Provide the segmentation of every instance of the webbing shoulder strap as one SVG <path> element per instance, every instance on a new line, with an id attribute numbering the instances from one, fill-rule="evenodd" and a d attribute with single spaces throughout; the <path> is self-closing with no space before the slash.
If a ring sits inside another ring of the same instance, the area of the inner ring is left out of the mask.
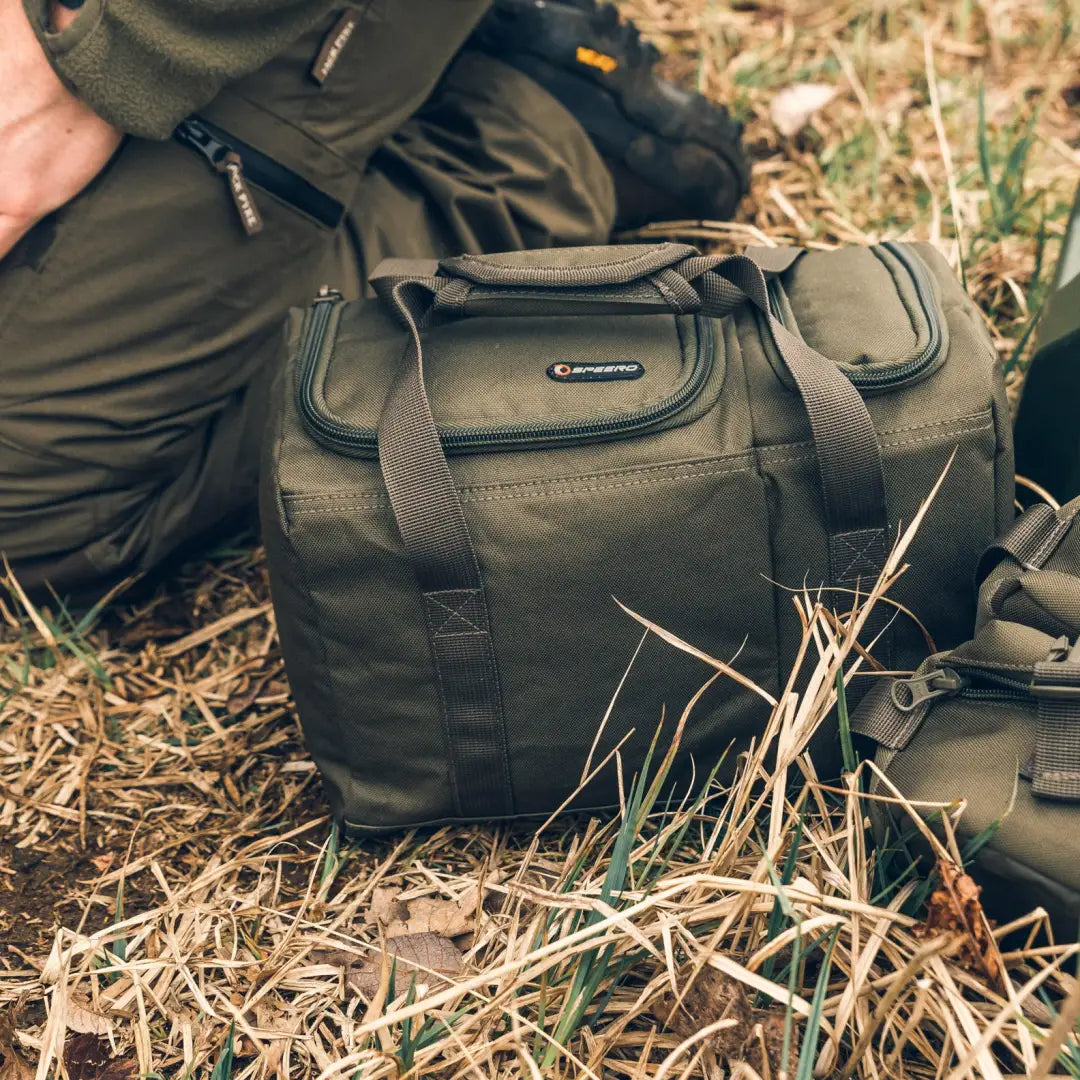
<path id="1" fill-rule="evenodd" d="M 457 815 L 465 818 L 512 815 L 513 799 L 501 688 L 482 576 L 459 496 L 450 473 L 424 385 L 420 331 L 430 306 L 431 284 L 416 279 L 397 282 L 392 289 L 393 302 L 411 332 L 403 364 L 385 402 L 378 429 L 380 465 L 401 538 L 418 581 L 437 682 L 445 735 L 450 755 L 450 777 Z"/>
<path id="2" fill-rule="evenodd" d="M 886 493 L 881 454 L 873 422 L 859 392 L 834 363 L 815 351 L 772 316 L 764 274 L 754 261 L 746 256 L 719 257 L 699 256 L 688 259 L 675 268 L 698 286 L 706 313 L 712 308 L 730 310 L 732 286 L 742 298 L 748 298 L 764 317 L 775 344 L 801 396 L 810 423 L 825 502 L 831 583 L 845 588 L 874 583 L 884 566 L 889 547 Z"/>

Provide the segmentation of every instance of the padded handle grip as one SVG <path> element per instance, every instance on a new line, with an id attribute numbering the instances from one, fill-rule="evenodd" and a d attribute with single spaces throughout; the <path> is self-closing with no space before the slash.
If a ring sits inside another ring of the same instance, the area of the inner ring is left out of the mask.
<path id="1" fill-rule="evenodd" d="M 656 266 L 630 280 L 608 281 L 600 272 L 555 281 L 524 273 L 504 274 L 502 280 L 481 280 L 457 273 L 459 260 L 447 260 L 441 264 L 428 260 L 389 259 L 381 262 L 369 279 L 378 296 L 400 317 L 393 296 L 395 287 L 404 281 L 423 285 L 431 295 L 428 311 L 458 316 L 513 316 L 693 313 L 701 308 L 700 297 L 682 276 L 669 266 Z"/>
<path id="2" fill-rule="evenodd" d="M 389 258 L 379 263 L 369 280 L 379 297 L 400 317 L 393 295 L 394 286 L 405 281 L 423 284 L 432 297 L 429 311 L 461 316 L 632 315 L 665 313 L 688 314 L 700 311 L 715 317 L 729 313 L 750 298 L 732 285 L 722 295 L 714 289 L 705 311 L 700 293 L 690 284 L 684 269 L 702 256 L 688 245 L 667 243 L 654 245 L 628 245 L 483 256 L 467 255 L 441 260 Z M 766 278 L 785 272 L 803 253 L 803 249 L 754 247 L 747 250 Z M 710 266 L 723 260 L 707 256 Z"/>

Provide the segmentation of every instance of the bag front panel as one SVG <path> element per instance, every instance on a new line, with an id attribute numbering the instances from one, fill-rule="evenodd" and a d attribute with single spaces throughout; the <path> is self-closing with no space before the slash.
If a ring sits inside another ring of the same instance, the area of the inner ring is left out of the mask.
<path id="1" fill-rule="evenodd" d="M 661 748 L 665 748 L 685 706 L 714 672 L 710 667 L 650 634 L 640 655 L 633 657 L 645 629 L 621 610 L 619 603 L 711 656 L 728 661 L 770 693 L 777 694 L 777 644 L 773 619 L 769 527 L 762 482 L 748 454 L 680 465 L 588 477 L 573 481 L 465 491 L 462 497 L 483 568 L 505 703 L 517 810 L 524 813 L 548 812 L 574 789 L 590 755 L 596 765 L 618 745 L 626 772 L 636 772 L 662 722 Z M 691 756 L 699 777 L 706 775 L 731 741 L 742 745 L 765 724 L 769 709 L 762 699 L 722 676 L 691 714 L 682 744 L 684 764 Z M 619 802 L 614 760 L 577 800 L 580 806 L 611 806 Z M 630 661 L 634 662 L 599 738 L 598 730 Z"/>
<path id="2" fill-rule="evenodd" d="M 506 713 L 516 813 L 546 813 L 573 792 L 595 741 L 594 765 L 617 744 L 630 771 L 641 761 L 658 726 L 670 733 L 689 700 L 712 674 L 712 668 L 653 637 L 637 658 L 599 740 L 601 723 L 645 630 L 618 607 L 616 600 L 720 660 L 728 660 L 774 695 L 777 689 L 777 658 L 765 493 L 751 458 L 744 453 L 704 461 L 461 489 L 467 517 L 482 563 Z M 322 746 L 320 765 L 340 788 L 346 819 L 354 825 L 395 825 L 455 817 L 432 662 L 418 593 L 385 497 L 374 492 L 346 497 L 289 497 L 284 502 L 289 545 L 308 585 L 316 626 L 331 677 L 336 736 Z M 759 731 L 769 711 L 763 700 L 722 677 L 691 716 L 683 747 L 701 776 L 711 769 L 727 744 Z M 289 668 L 302 716 L 327 716 L 327 700 L 319 697 L 313 673 Z M 576 802 L 583 807 L 617 804 L 615 765 L 612 761 Z"/>

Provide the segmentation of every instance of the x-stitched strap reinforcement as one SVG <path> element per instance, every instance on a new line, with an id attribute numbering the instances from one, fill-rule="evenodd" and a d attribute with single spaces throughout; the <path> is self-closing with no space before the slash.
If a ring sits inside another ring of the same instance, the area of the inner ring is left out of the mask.
<path id="1" fill-rule="evenodd" d="M 486 619 L 482 589 L 462 589 L 424 594 L 425 603 L 429 606 L 428 618 L 434 635 L 475 632 L 482 633 L 486 632 L 486 627 L 480 624 Z"/>
<path id="2" fill-rule="evenodd" d="M 832 548 L 834 581 L 838 584 L 854 584 L 860 581 L 868 587 L 874 584 L 887 556 L 885 537 L 880 529 L 866 529 L 852 532 L 836 534 L 830 538 Z M 874 575 L 873 580 L 866 580 L 870 574 Z"/>

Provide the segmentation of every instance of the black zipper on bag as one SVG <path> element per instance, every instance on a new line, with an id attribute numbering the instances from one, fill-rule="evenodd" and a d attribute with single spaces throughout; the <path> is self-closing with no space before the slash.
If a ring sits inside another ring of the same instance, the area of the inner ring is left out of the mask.
<path id="1" fill-rule="evenodd" d="M 911 279 L 928 327 L 929 337 L 924 349 L 905 363 L 889 365 L 887 369 L 875 371 L 872 366 L 856 371 L 845 369 L 844 373 L 854 385 L 869 389 L 880 389 L 903 383 L 919 375 L 935 362 L 940 355 L 943 339 L 939 314 L 927 273 L 920 259 L 902 244 L 887 241 L 873 246 L 887 251 L 901 263 Z M 777 276 L 767 282 L 771 314 L 784 326 L 783 309 L 779 301 L 783 287 Z"/>
<path id="2" fill-rule="evenodd" d="M 641 431 L 677 413 L 693 401 L 705 384 L 713 368 L 712 330 L 707 319 L 697 318 L 697 350 L 692 369 L 687 381 L 669 396 L 650 408 L 635 413 L 587 421 L 575 421 L 451 429 L 440 432 L 444 448 L 448 453 L 495 449 L 514 449 L 528 444 L 584 441 L 609 436 L 616 437 Z M 297 401 L 302 418 L 315 439 L 337 452 L 352 456 L 375 456 L 378 445 L 376 429 L 352 425 L 333 415 L 316 396 L 316 381 L 327 342 L 332 343 L 343 301 L 339 293 L 325 289 L 316 299 L 308 313 L 299 346 Z"/>
<path id="3" fill-rule="evenodd" d="M 329 228 L 336 228 L 344 214 L 344 205 L 283 165 L 200 117 L 189 117 L 179 124 L 173 133 L 178 142 L 199 152 L 215 170 L 225 175 L 244 228 L 250 234 L 261 230 L 261 219 L 247 183 L 255 185 Z"/>

